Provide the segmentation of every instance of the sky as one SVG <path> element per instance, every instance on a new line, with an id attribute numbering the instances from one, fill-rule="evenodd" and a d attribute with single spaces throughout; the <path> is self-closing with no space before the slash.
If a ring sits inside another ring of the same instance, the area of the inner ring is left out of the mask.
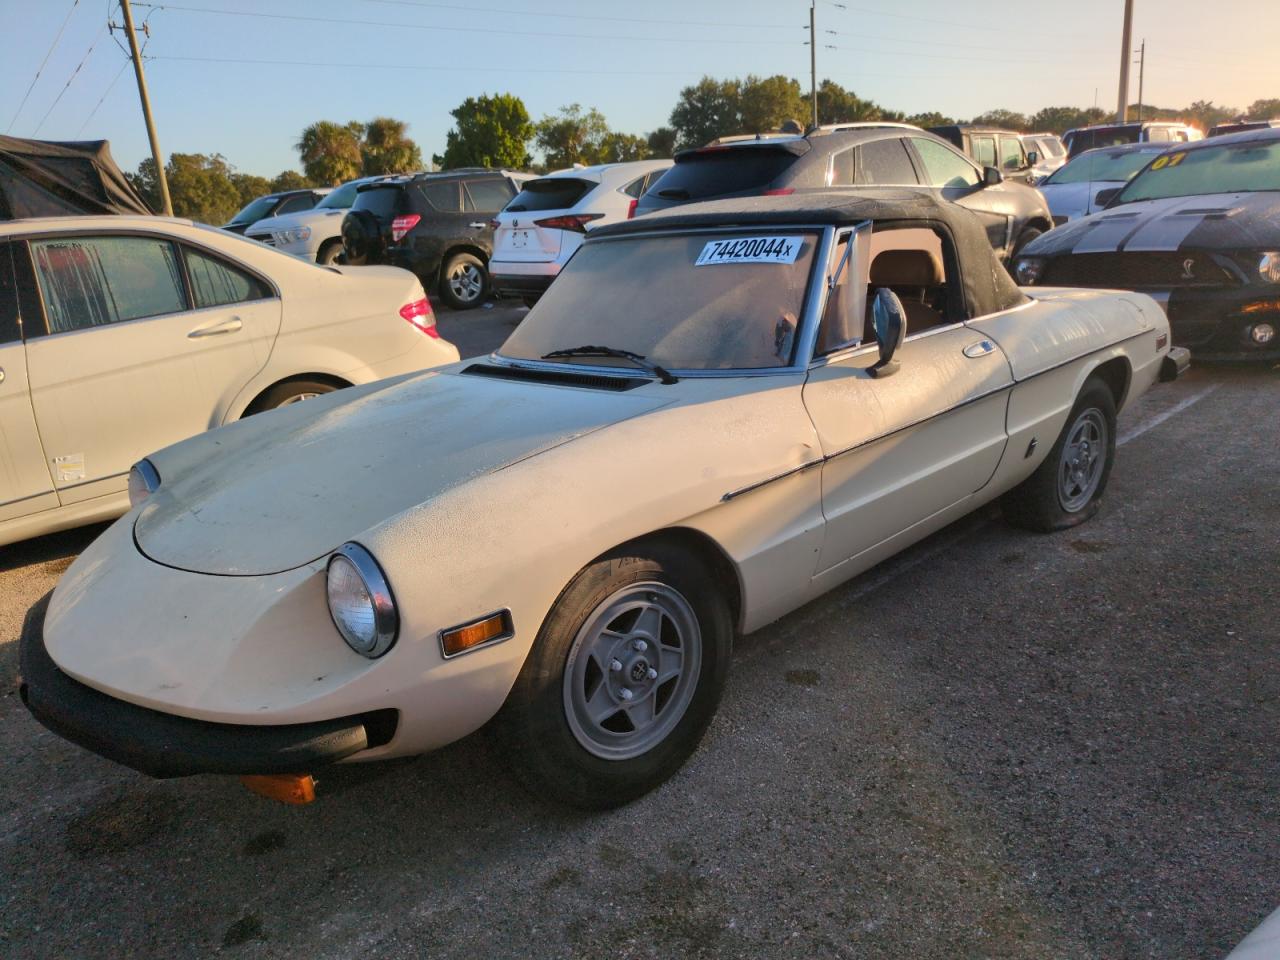
<path id="1" fill-rule="evenodd" d="M 781 73 L 809 84 L 808 0 L 647 0 L 642 4 L 612 0 L 197 0 L 149 5 L 134 0 L 135 21 L 149 25 L 145 65 L 161 149 L 166 152 L 221 153 L 240 171 L 267 176 L 299 167 L 294 145 L 303 128 L 316 120 L 364 121 L 383 114 L 404 120 L 426 156 L 443 151 L 451 111 L 468 96 L 506 91 L 521 96 L 534 120 L 572 102 L 601 110 L 614 130 L 643 134 L 666 123 L 680 90 L 706 74 L 720 78 Z M 1082 0 L 1019 4 L 1001 0 L 818 0 L 818 73 L 891 109 L 969 117 L 996 107 L 1028 113 L 1049 105 L 1116 107 L 1123 0 Z M 131 171 L 150 151 L 122 34 L 106 30 L 108 18 L 121 22 L 114 0 L 0 0 L 0 132 L 44 139 L 109 139 L 118 164 Z M 1278 0 L 1135 0 L 1134 48 L 1146 38 L 1145 103 L 1178 108 L 1200 98 L 1241 108 L 1260 98 L 1280 97 L 1280 59 L 1273 54 L 1280 16 Z M 1135 65 L 1130 100 L 1138 99 Z"/>

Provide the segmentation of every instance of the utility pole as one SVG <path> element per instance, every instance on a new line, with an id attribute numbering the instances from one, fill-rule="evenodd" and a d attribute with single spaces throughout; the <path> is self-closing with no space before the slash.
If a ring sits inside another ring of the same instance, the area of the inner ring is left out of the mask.
<path id="1" fill-rule="evenodd" d="M 129 0 L 119 0 L 136 77 L 143 114 L 147 129 L 160 191 L 164 215 L 173 216 L 172 205 L 162 156 L 153 120 L 141 57 L 135 31 Z"/>
<path id="2" fill-rule="evenodd" d="M 810 16 L 809 20 L 811 55 L 811 90 L 812 112 L 812 123 L 813 127 L 818 127 L 818 112 L 816 78 L 816 31 L 815 27 L 816 7 L 816 0 L 811 0 Z"/>
<path id="3" fill-rule="evenodd" d="M 1143 99 L 1145 64 L 1145 38 L 1143 38 L 1139 50 L 1134 52 L 1139 53 L 1139 85 L 1138 114 L 1137 118 L 1138 122 L 1142 122 L 1143 118 Z"/>
<path id="4" fill-rule="evenodd" d="M 1116 122 L 1123 122 L 1127 121 L 1129 80 L 1129 66 L 1132 55 L 1131 50 L 1131 42 L 1133 7 L 1133 0 L 1125 0 L 1123 29 L 1122 34 L 1122 54 L 1120 64 L 1120 71 L 1118 101 L 1116 117 Z"/>

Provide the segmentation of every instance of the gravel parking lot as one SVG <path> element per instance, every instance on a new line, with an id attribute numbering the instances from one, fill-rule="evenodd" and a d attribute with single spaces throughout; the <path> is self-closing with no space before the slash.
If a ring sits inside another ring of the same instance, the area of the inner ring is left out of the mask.
<path id="1" fill-rule="evenodd" d="M 434 958 L 905 957 L 1221 957 L 1280 902 L 1280 765 L 1277 761 L 1280 517 L 1275 495 L 1280 439 L 1280 375 L 1264 368 L 1196 368 L 1176 384 L 1158 387 L 1122 417 L 1119 459 L 1100 516 L 1078 530 L 1042 537 L 1003 526 L 995 508 L 961 522 L 739 644 L 724 704 L 699 753 L 665 788 L 616 813 L 588 816 L 545 805 L 509 780 L 484 732 L 427 758 L 326 772 L 316 805 L 290 809 L 248 794 L 230 777 L 154 782 L 65 743 L 32 720 L 15 694 L 16 642 L 23 615 L 101 528 L 84 529 L 0 549 L 0 956 L 430 957 Z M 524 309 L 501 306 L 465 314 L 440 313 L 440 330 L 470 355 L 499 344 Z"/>

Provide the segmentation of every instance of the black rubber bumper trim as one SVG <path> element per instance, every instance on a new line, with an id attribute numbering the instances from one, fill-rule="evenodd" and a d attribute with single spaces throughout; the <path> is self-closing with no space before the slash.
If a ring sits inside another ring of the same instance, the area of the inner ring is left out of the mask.
<path id="1" fill-rule="evenodd" d="M 363 717 L 348 717 L 313 723 L 269 726 L 205 722 L 140 707 L 86 686 L 60 670 L 47 652 L 43 636 L 43 624 L 51 593 L 32 606 L 26 617 L 20 641 L 20 696 L 37 721 L 62 737 L 101 756 L 157 778 L 172 778 L 205 773 L 232 774 L 306 773 L 365 749 L 370 744 Z"/>
<path id="2" fill-rule="evenodd" d="M 1185 348 L 1171 347 L 1162 361 L 1159 378 L 1160 382 L 1172 382 L 1182 375 L 1189 368 L 1191 360 L 1190 351 Z"/>

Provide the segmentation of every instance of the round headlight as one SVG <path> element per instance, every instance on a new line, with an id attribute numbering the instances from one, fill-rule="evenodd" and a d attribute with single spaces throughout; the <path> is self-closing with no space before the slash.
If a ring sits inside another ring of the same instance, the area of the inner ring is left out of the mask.
<path id="1" fill-rule="evenodd" d="M 144 459 L 133 466 L 128 474 L 128 495 L 131 508 L 136 506 L 143 501 L 160 486 L 160 477 L 154 466 L 149 461 Z"/>
<path id="2" fill-rule="evenodd" d="M 1272 324 L 1263 322 L 1253 325 L 1249 330 L 1250 337 L 1255 344 L 1264 345 L 1270 343 L 1274 338 L 1276 334 L 1275 328 Z"/>
<path id="3" fill-rule="evenodd" d="M 1017 260 L 1015 267 L 1015 274 L 1018 285 L 1023 286 L 1035 285 L 1042 275 L 1045 261 L 1041 258 L 1035 257 L 1028 257 Z"/>
<path id="4" fill-rule="evenodd" d="M 1264 283 L 1280 284 L 1280 252 L 1276 251 L 1262 253 L 1258 265 L 1258 270 L 1260 278 Z"/>
<path id="5" fill-rule="evenodd" d="M 370 658 L 380 657 L 394 644 L 398 630 L 398 617 L 391 591 L 381 570 L 370 553 L 358 544 L 346 543 L 330 557 L 327 570 L 327 595 L 329 608 L 334 624 L 346 642 L 355 652 Z"/>

